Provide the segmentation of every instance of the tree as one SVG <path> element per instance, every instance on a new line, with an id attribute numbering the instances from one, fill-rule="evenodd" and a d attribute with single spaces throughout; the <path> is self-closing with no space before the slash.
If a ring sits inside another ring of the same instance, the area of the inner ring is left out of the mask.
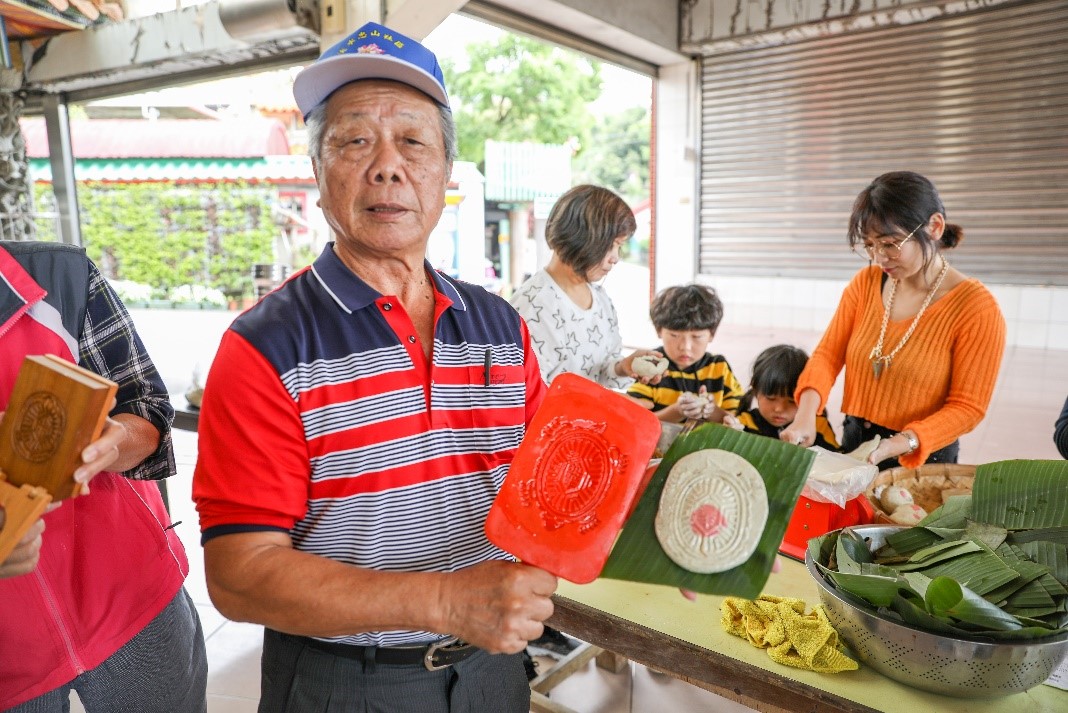
<path id="1" fill-rule="evenodd" d="M 444 61 L 443 70 L 453 101 L 458 134 L 459 158 L 482 165 L 484 161 L 484 143 L 487 139 L 562 144 L 576 140 L 583 146 L 594 122 L 586 106 L 601 94 L 600 63 L 566 50 L 505 32 L 497 41 L 474 43 L 467 45 L 469 65 L 466 69 L 449 60 Z"/>
<path id="2" fill-rule="evenodd" d="M 632 205 L 649 196 L 650 119 L 646 107 L 634 106 L 616 114 L 608 115 L 592 129 L 590 141 L 577 156 L 575 170 L 575 183 L 591 183 L 601 185 L 617 192 Z"/>

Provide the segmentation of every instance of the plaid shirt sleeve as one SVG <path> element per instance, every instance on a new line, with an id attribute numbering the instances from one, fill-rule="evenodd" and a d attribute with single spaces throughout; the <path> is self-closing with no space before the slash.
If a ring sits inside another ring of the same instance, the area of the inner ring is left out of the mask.
<path id="1" fill-rule="evenodd" d="M 117 383 L 116 405 L 110 414 L 129 413 L 150 421 L 161 432 L 158 449 L 139 465 L 123 474 L 131 479 L 156 480 L 168 477 L 177 471 L 171 438 L 171 425 L 174 413 L 166 388 L 135 329 L 127 309 L 93 263 L 89 260 L 89 294 L 85 319 L 79 339 L 79 364 Z"/>

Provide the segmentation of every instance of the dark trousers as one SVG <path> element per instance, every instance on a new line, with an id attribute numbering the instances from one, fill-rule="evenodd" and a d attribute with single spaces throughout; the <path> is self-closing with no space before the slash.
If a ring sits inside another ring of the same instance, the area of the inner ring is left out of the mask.
<path id="1" fill-rule="evenodd" d="M 885 439 L 895 435 L 897 431 L 864 420 L 850 415 L 846 415 L 843 424 L 842 451 L 848 453 L 867 441 L 878 435 Z M 957 463 L 960 449 L 959 439 L 952 443 L 930 454 L 925 463 Z M 880 462 L 877 467 L 880 471 L 900 466 L 896 457 Z"/>
<path id="2" fill-rule="evenodd" d="M 206 709 L 206 691 L 208 668 L 203 632 L 199 616 L 189 595 L 183 587 L 166 608 L 129 642 L 95 668 L 80 675 L 72 681 L 50 692 L 10 709 L 7 713 L 70 713 L 70 690 L 76 691 L 86 713 L 204 713 Z"/>
<path id="3" fill-rule="evenodd" d="M 365 665 L 362 661 L 333 654 L 308 645 L 302 638 L 265 629 L 262 662 L 260 713 L 528 713 L 530 704 L 530 691 L 520 655 L 493 655 L 480 651 L 455 665 L 431 672 L 421 665 Z"/>

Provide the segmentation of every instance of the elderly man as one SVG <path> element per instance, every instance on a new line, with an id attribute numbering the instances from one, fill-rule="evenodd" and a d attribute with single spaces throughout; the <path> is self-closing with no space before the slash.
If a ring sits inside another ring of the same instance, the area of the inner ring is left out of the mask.
<path id="1" fill-rule="evenodd" d="M 318 259 L 236 320 L 222 341 L 205 388 L 194 493 L 201 519 L 208 584 L 213 603 L 229 618 L 265 624 L 260 711 L 527 711 L 530 698 L 519 652 L 543 631 L 557 578 L 542 570 L 520 564 L 486 540 L 483 520 L 545 390 L 523 321 L 500 297 L 434 272 L 424 258 L 428 237 L 441 215 L 454 152 L 455 130 L 441 73 L 433 54 L 407 37 L 372 22 L 342 41 L 297 76 L 293 91 L 306 120 L 321 206 L 337 237 Z"/>

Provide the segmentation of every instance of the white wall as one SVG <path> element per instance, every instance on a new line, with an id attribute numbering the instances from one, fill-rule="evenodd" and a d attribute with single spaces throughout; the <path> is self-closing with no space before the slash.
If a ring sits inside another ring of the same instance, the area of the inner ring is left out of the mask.
<path id="1" fill-rule="evenodd" d="M 725 323 L 790 329 L 823 331 L 829 324 L 847 280 L 812 280 L 758 277 L 719 277 L 699 276 L 697 281 L 714 286 L 725 305 Z M 1048 349 L 1068 350 L 1068 288 L 1008 285 L 986 285 L 998 301 L 1006 320 L 1008 346 Z"/>

